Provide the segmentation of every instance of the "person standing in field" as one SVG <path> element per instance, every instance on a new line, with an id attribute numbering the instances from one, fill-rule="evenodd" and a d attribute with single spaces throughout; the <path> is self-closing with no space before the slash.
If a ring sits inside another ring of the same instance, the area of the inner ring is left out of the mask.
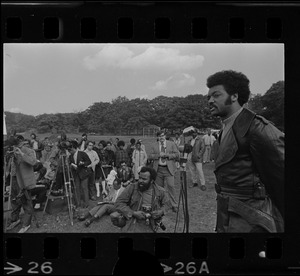
<path id="1" fill-rule="evenodd" d="M 139 178 L 139 168 L 143 166 L 146 166 L 147 160 L 147 154 L 145 150 L 141 148 L 141 142 L 138 141 L 136 144 L 136 147 L 132 154 L 133 172 L 134 172 L 135 180 L 138 180 Z"/>

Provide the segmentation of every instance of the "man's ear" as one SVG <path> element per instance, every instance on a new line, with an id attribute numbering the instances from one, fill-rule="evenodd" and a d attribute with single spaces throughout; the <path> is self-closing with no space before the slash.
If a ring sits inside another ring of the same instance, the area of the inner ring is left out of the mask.
<path id="1" fill-rule="evenodd" d="M 238 93 L 234 93 L 236 94 L 232 94 L 231 97 L 232 102 L 236 102 L 238 99 Z"/>

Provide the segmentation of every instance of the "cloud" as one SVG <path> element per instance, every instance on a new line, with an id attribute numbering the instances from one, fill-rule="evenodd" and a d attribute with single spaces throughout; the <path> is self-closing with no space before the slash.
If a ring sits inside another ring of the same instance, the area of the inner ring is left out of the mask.
<path id="1" fill-rule="evenodd" d="M 143 52 L 135 56 L 134 53 L 125 46 L 115 45 L 107 45 L 94 56 L 88 56 L 84 58 L 83 63 L 88 70 L 95 70 L 100 67 L 107 66 L 124 69 L 141 70 L 149 69 L 152 70 L 159 70 L 184 71 L 196 69 L 202 66 L 204 61 L 204 57 L 200 55 L 184 55 L 177 49 L 150 46 Z"/>
<path id="2" fill-rule="evenodd" d="M 192 86 L 194 85 L 196 81 L 194 77 L 186 73 L 178 73 L 170 77 L 165 80 L 160 80 L 156 82 L 154 86 L 150 87 L 150 89 L 155 90 L 162 91 L 170 89 L 176 89 L 188 86 Z"/>
<path id="3" fill-rule="evenodd" d="M 10 108 L 9 112 L 16 113 L 20 113 L 21 111 L 21 109 L 17 107 L 12 107 L 14 108 Z"/>
<path id="4" fill-rule="evenodd" d="M 120 67 L 129 59 L 133 56 L 133 52 L 131 51 L 127 48 L 123 46 L 117 45 L 106 45 L 103 49 L 93 56 L 89 56 L 85 57 L 83 62 L 85 67 L 90 70 L 94 70 L 98 68 L 103 66 Z"/>

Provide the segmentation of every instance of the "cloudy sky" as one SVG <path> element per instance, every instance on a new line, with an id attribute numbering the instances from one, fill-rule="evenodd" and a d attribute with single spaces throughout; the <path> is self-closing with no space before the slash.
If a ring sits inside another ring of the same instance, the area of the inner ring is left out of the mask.
<path id="1" fill-rule="evenodd" d="M 278 44 L 119 44 L 43 44 L 4 44 L 4 110 L 32 115 L 47 113 L 54 113 L 75 112 L 84 110 L 96 102 L 109 102 L 119 96 L 125 96 L 130 99 L 138 98 L 145 98 L 152 99 L 160 95 L 169 96 L 186 96 L 190 94 L 207 94 L 206 80 L 208 76 L 218 71 L 230 69 L 242 72 L 250 79 L 250 88 L 252 93 L 265 93 L 273 83 L 284 79 L 284 44 Z"/>

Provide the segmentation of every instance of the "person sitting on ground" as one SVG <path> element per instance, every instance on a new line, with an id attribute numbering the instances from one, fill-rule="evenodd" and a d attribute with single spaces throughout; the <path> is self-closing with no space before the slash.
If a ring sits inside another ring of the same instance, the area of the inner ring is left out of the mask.
<path id="1" fill-rule="evenodd" d="M 152 168 L 146 167 L 142 167 L 139 174 L 139 178 L 138 182 L 133 183 L 126 187 L 122 194 L 117 199 L 115 203 L 116 212 L 114 212 L 110 215 L 112 220 L 116 220 L 119 214 L 126 218 L 126 226 L 123 225 L 122 232 L 156 232 L 157 224 L 162 218 L 165 212 L 166 198 L 166 191 L 155 183 L 156 177 L 156 171 Z"/>
<path id="2" fill-rule="evenodd" d="M 117 169 L 117 176 L 121 181 L 122 186 L 125 187 L 129 185 L 134 179 L 134 175 L 132 169 L 129 167 L 127 165 L 125 161 L 121 161 L 120 163 L 120 167 L 121 168 Z"/>
<path id="3" fill-rule="evenodd" d="M 116 178 L 113 182 L 113 187 L 110 191 L 108 197 L 105 198 L 103 202 L 99 202 L 97 206 L 93 207 L 89 212 L 82 216 L 78 218 L 81 221 L 86 220 L 84 224 L 87 227 L 97 219 L 98 219 L 105 215 L 109 215 L 114 212 L 116 211 L 114 204 L 119 195 L 122 193 L 125 188 L 121 185 L 121 183 L 120 179 Z"/>
<path id="4" fill-rule="evenodd" d="M 52 181 L 54 181 L 57 167 L 57 163 L 56 162 L 52 162 L 50 165 L 50 170 L 48 170 L 44 176 L 39 180 L 39 183 L 44 184 L 48 187 L 50 187 Z"/>

